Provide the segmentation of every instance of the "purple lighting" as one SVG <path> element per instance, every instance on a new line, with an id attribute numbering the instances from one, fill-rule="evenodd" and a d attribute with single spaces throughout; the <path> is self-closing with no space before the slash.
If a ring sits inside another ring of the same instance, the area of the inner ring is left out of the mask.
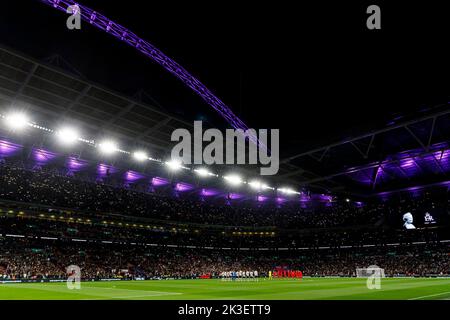
<path id="1" fill-rule="evenodd" d="M 229 193 L 228 195 L 228 199 L 232 200 L 236 200 L 240 199 L 244 197 L 242 194 L 233 193 Z"/>
<path id="2" fill-rule="evenodd" d="M 159 186 L 161 186 L 169 184 L 169 180 L 165 179 L 166 178 L 157 177 L 153 177 L 152 180 L 152 185 L 156 187 Z"/>
<path id="3" fill-rule="evenodd" d="M 9 157 L 13 155 L 22 148 L 22 146 L 8 142 L 9 141 L 0 140 L 0 157 Z"/>
<path id="4" fill-rule="evenodd" d="M 81 170 L 87 166 L 88 164 L 88 162 L 84 160 L 78 159 L 73 157 L 69 157 L 66 162 L 66 167 L 70 169 L 72 172 L 76 172 Z"/>
<path id="5" fill-rule="evenodd" d="M 322 202 L 331 203 L 333 199 L 334 198 L 330 195 L 320 194 L 314 195 L 314 199 L 319 201 Z"/>
<path id="6" fill-rule="evenodd" d="M 422 188 L 420 186 L 416 186 L 414 187 L 410 187 L 406 189 L 410 193 L 412 197 L 416 198 L 420 196 L 422 192 L 421 191 Z"/>
<path id="7" fill-rule="evenodd" d="M 201 195 L 204 196 L 215 196 L 219 194 L 220 192 L 217 190 L 213 189 L 209 189 L 203 188 L 201 191 Z"/>
<path id="8" fill-rule="evenodd" d="M 400 166 L 403 168 L 407 168 L 414 167 L 415 165 L 414 160 L 412 159 L 406 159 L 401 161 L 400 162 Z"/>
<path id="9" fill-rule="evenodd" d="M 276 202 L 281 204 L 282 203 L 286 202 L 287 200 L 286 199 L 281 197 L 277 197 L 276 200 Z"/>
<path id="10" fill-rule="evenodd" d="M 103 164 L 99 164 L 97 167 L 97 173 L 98 177 L 103 177 L 108 176 L 118 171 L 117 170 L 114 166 Z"/>
<path id="11" fill-rule="evenodd" d="M 138 172 L 132 171 L 133 170 L 129 170 L 125 172 L 124 178 L 127 183 L 132 183 L 136 182 L 136 181 L 144 178 L 144 176 Z"/>
<path id="12" fill-rule="evenodd" d="M 56 154 L 42 149 L 33 149 L 33 158 L 36 162 L 37 163 L 41 165 L 46 163 L 50 161 L 56 157 Z"/>
<path id="13" fill-rule="evenodd" d="M 80 9 L 80 17 L 94 26 L 123 41 L 154 61 L 160 65 L 183 82 L 187 86 L 193 90 L 197 94 L 208 104 L 218 112 L 233 128 L 246 130 L 247 126 L 233 113 L 231 109 L 227 106 L 196 78 L 186 71 L 183 67 L 167 56 L 157 48 L 150 43 L 140 38 L 132 32 L 99 13 L 85 6 L 79 4 L 72 0 L 40 0 L 40 1 L 66 13 L 67 7 L 77 5 Z M 258 145 L 257 135 L 250 135 L 249 139 Z M 258 144 L 265 149 L 267 148 L 261 143 Z"/>
<path id="14" fill-rule="evenodd" d="M 268 200 L 269 198 L 270 197 L 259 195 L 257 197 L 257 201 L 260 202 L 264 202 Z"/>
<path id="15" fill-rule="evenodd" d="M 192 190 L 194 188 L 191 184 L 180 182 L 176 184 L 175 189 L 177 191 L 183 192 L 186 191 Z"/>
<path id="16" fill-rule="evenodd" d="M 430 151 L 424 151 L 424 149 L 418 149 L 410 150 L 389 156 L 379 164 L 374 164 L 364 167 L 357 168 L 354 170 L 347 172 L 348 176 L 355 181 L 361 184 L 374 187 L 381 184 L 389 181 L 421 176 L 432 173 L 437 174 L 445 174 L 450 172 L 450 150 L 447 143 L 439 143 L 430 147 Z"/>
<path id="17" fill-rule="evenodd" d="M 300 201 L 303 202 L 307 202 L 311 200 L 311 196 L 308 195 L 304 193 L 301 193 L 300 196 Z"/>

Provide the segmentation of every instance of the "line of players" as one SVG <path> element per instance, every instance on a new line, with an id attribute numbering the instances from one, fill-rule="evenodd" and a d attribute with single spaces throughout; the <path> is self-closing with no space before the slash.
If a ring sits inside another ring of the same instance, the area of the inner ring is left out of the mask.
<path id="1" fill-rule="evenodd" d="M 219 274 L 219 275 L 222 281 L 258 281 L 259 277 L 259 275 L 258 271 L 224 271 Z"/>
<path id="2" fill-rule="evenodd" d="M 275 278 L 281 279 L 285 278 L 290 279 L 294 278 L 297 279 L 302 279 L 303 275 L 302 271 L 298 270 L 276 270 L 274 271 L 270 270 L 267 275 L 259 275 L 258 271 L 225 271 L 220 273 L 219 276 L 222 281 L 233 281 L 237 280 L 241 281 L 248 280 L 254 280 L 258 281 L 259 277 L 263 276 L 264 277 L 268 277 L 269 281 Z"/>

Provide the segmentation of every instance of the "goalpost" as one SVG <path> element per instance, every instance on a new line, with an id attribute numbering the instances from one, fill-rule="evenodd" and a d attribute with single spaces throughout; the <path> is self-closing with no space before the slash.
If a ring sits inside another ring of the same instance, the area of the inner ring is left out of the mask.
<path id="1" fill-rule="evenodd" d="M 356 268 L 356 277 L 361 278 L 367 278 L 373 276 L 385 277 L 384 276 L 384 269 L 377 266 L 369 266 L 371 267 L 363 268 Z"/>

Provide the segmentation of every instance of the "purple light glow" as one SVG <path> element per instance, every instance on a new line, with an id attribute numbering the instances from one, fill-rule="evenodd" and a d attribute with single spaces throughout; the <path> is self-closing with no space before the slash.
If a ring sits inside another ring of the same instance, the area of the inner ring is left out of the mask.
<path id="1" fill-rule="evenodd" d="M 177 191 L 183 192 L 186 191 L 192 190 L 194 188 L 191 184 L 180 182 L 176 184 L 175 189 Z"/>
<path id="2" fill-rule="evenodd" d="M 56 157 L 56 154 L 42 149 L 33 149 L 33 158 L 37 164 L 41 165 L 45 164 L 50 161 Z"/>
<path id="3" fill-rule="evenodd" d="M 260 202 L 264 202 L 268 200 L 269 198 L 270 197 L 259 195 L 257 197 L 257 201 Z"/>
<path id="4" fill-rule="evenodd" d="M 13 143 L 7 142 L 9 141 L 0 140 L 0 156 L 3 157 L 8 157 L 12 156 L 23 147 L 21 146 Z"/>
<path id="5" fill-rule="evenodd" d="M 229 193 L 228 195 L 228 199 L 235 200 L 236 200 L 240 199 L 244 197 L 242 194 L 233 193 Z"/>
<path id="6" fill-rule="evenodd" d="M 280 204 L 285 202 L 288 200 L 286 199 L 281 197 L 277 197 L 276 200 L 276 202 Z"/>
<path id="7" fill-rule="evenodd" d="M 220 191 L 213 189 L 209 189 L 203 188 L 201 191 L 201 195 L 204 196 L 215 196 L 221 193 L 220 192 Z"/>
<path id="8" fill-rule="evenodd" d="M 401 160 L 400 162 L 400 166 L 403 168 L 407 168 L 414 167 L 415 165 L 414 160 L 412 159 L 404 159 L 406 160 Z"/>
<path id="9" fill-rule="evenodd" d="M 153 177 L 152 180 L 152 185 L 156 187 L 161 186 L 162 186 L 166 185 L 170 183 L 168 179 L 163 178 L 159 177 Z"/>
<path id="10" fill-rule="evenodd" d="M 316 194 L 318 195 L 313 195 L 313 199 L 316 200 L 321 201 L 319 202 L 324 202 L 331 203 L 333 199 L 334 198 L 330 195 L 320 194 Z"/>
<path id="11" fill-rule="evenodd" d="M 97 167 L 97 176 L 100 178 L 104 177 L 117 172 L 117 169 L 114 167 L 110 165 L 103 164 L 99 164 Z"/>
<path id="12" fill-rule="evenodd" d="M 394 194 L 399 193 L 406 192 L 411 194 L 415 192 L 422 192 L 423 189 L 431 187 L 446 187 L 450 186 L 450 181 L 444 181 L 442 182 L 435 183 L 424 185 L 422 185 L 406 188 L 396 190 L 381 192 L 376 194 L 376 195 L 381 197 L 383 201 L 384 201 L 388 200 L 391 195 Z"/>
<path id="13" fill-rule="evenodd" d="M 450 172 L 450 150 L 445 142 L 433 145 L 430 149 L 433 151 L 424 153 L 423 149 L 410 150 L 386 157 L 382 164 L 376 167 L 371 167 L 358 169 L 348 172 L 349 177 L 358 182 L 365 185 L 376 185 L 393 180 L 409 178 L 432 173 L 446 173 Z"/>
<path id="14" fill-rule="evenodd" d="M 129 170 L 125 172 L 124 177 L 125 181 L 128 183 L 132 183 L 136 182 L 136 181 L 144 178 L 145 176 L 138 172 L 132 171 L 133 170 Z"/>
<path id="15" fill-rule="evenodd" d="M 69 157 L 66 162 L 66 167 L 69 168 L 71 172 L 76 172 L 81 170 L 87 166 L 88 164 L 88 162 L 84 160 L 78 159 L 73 157 Z"/>
<path id="16" fill-rule="evenodd" d="M 422 192 L 421 191 L 422 188 L 419 186 L 415 186 L 417 187 L 411 187 L 406 189 L 410 194 L 412 197 L 416 198 L 420 196 Z"/>
<path id="17" fill-rule="evenodd" d="M 311 196 L 308 195 L 304 193 L 301 193 L 300 196 L 300 202 L 307 202 L 311 200 Z"/>

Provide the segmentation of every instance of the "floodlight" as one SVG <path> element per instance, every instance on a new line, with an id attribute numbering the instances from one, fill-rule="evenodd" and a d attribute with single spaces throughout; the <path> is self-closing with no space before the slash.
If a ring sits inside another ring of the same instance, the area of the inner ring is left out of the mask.
<path id="1" fill-rule="evenodd" d="M 133 158 L 137 160 L 138 161 L 143 161 L 147 159 L 148 159 L 148 155 L 143 151 L 137 151 L 133 153 Z"/>
<path id="2" fill-rule="evenodd" d="M 78 140 L 78 135 L 77 131 L 71 128 L 64 128 L 56 132 L 56 135 L 59 141 L 64 144 L 72 144 Z"/>
<path id="3" fill-rule="evenodd" d="M 112 141 L 104 141 L 98 145 L 101 152 L 106 154 L 110 154 L 118 150 L 117 144 Z"/>
<path id="4" fill-rule="evenodd" d="M 268 186 L 270 185 L 264 184 L 262 184 L 261 187 L 263 189 L 272 189 L 272 190 L 275 188 Z"/>
<path id="5" fill-rule="evenodd" d="M 205 177 L 209 175 L 213 175 L 208 170 L 203 168 L 201 168 L 193 170 L 200 176 Z"/>
<path id="6" fill-rule="evenodd" d="M 12 113 L 5 117 L 6 125 L 11 129 L 16 130 L 20 130 L 27 126 L 29 121 L 27 115 L 23 113 L 17 112 L 16 113 Z"/>
<path id="7" fill-rule="evenodd" d="M 287 188 L 278 188 L 278 192 L 279 191 L 285 194 L 293 194 L 297 193 L 297 192 L 291 189 Z"/>
<path id="8" fill-rule="evenodd" d="M 256 181 L 252 181 L 247 184 L 249 184 L 251 188 L 258 190 L 261 190 L 263 186 L 263 185 L 260 181 L 254 180 Z"/>
<path id="9" fill-rule="evenodd" d="M 235 175 L 228 175 L 230 176 L 225 176 L 224 179 L 228 181 L 230 184 L 234 185 L 238 185 L 242 183 L 243 182 L 241 178 L 239 176 Z"/>
<path id="10" fill-rule="evenodd" d="M 169 170 L 176 171 L 182 168 L 181 162 L 176 160 L 172 160 L 164 163 L 169 167 L 167 168 L 171 169 Z"/>
<path id="11" fill-rule="evenodd" d="M 346 202 L 350 202 L 350 199 L 348 198 L 345 199 Z"/>

